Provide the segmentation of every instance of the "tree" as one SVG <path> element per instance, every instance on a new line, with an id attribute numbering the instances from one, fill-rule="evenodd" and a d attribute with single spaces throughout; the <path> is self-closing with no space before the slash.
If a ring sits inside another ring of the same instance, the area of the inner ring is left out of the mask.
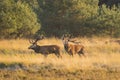
<path id="1" fill-rule="evenodd" d="M 51 36 L 60 36 L 65 33 L 68 33 L 73 35 L 74 36 L 104 36 L 102 35 L 107 36 L 105 35 L 109 36 L 116 37 L 120 36 L 120 22 L 119 24 L 120 16 L 120 12 L 118 8 L 116 11 L 116 7 L 114 10 L 114 7 L 110 10 L 103 6 L 104 12 L 100 14 L 99 13 L 98 0 L 38 0 L 40 1 L 39 4 L 42 9 L 42 12 L 40 17 L 42 25 L 42 30 L 46 32 L 46 35 Z M 114 0 L 109 0 L 112 1 Z"/>
<path id="2" fill-rule="evenodd" d="M 31 34 L 35 34 L 35 33 L 39 28 L 40 30 L 40 23 L 39 25 L 37 17 L 36 15 L 27 3 L 24 2 L 24 3 L 20 1 L 10 0 L 3 0 L 1 1 L 0 2 L 0 38 L 14 38 L 23 37 L 27 37 L 31 32 Z"/>
<path id="3" fill-rule="evenodd" d="M 93 16 L 97 14 L 96 10 L 97 12 L 97 7 L 94 6 L 98 4 L 97 3 L 96 1 L 89 0 L 91 1 L 85 0 L 40 0 L 39 4 L 43 10 L 41 11 L 43 11 L 40 18 L 42 23 L 42 30 L 44 30 L 47 34 L 48 32 L 48 36 L 60 36 L 61 34 L 68 33 L 72 34 L 76 36 L 81 35 L 85 35 L 82 33 L 86 33 L 85 28 L 84 21 L 85 23 L 86 19 L 91 18 L 89 17 Z"/>

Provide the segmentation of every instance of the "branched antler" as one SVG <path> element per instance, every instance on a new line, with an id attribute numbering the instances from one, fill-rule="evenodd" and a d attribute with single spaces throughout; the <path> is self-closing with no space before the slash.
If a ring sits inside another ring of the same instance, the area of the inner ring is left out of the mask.
<path id="1" fill-rule="evenodd" d="M 38 43 L 36 42 L 45 38 L 43 37 L 45 36 L 41 35 L 40 36 L 35 39 L 36 40 L 30 40 L 29 38 L 29 42 L 32 44 Z"/>

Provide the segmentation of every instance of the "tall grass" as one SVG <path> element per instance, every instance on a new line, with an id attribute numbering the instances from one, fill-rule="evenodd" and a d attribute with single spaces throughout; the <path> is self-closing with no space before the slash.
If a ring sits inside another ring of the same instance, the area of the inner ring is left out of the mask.
<path id="1" fill-rule="evenodd" d="M 42 40 L 37 43 L 40 45 L 49 45 L 53 44 L 58 45 L 61 47 L 61 53 L 62 57 L 63 58 L 59 59 L 54 55 L 49 55 L 46 59 L 43 55 L 34 53 L 32 50 L 28 50 L 28 47 L 31 45 L 28 40 L 23 39 L 19 40 L 1 40 L 0 43 L 0 63 L 10 64 L 15 63 L 20 63 L 26 65 L 36 64 L 37 65 L 51 65 L 55 68 L 60 69 L 58 68 L 63 69 L 73 70 L 82 69 L 107 69 L 113 67 L 111 68 L 116 68 L 120 69 L 120 45 L 115 43 L 105 44 L 106 39 L 100 38 L 95 38 L 91 39 L 87 38 L 78 38 L 79 42 L 80 40 L 82 45 L 83 44 L 85 47 L 85 52 L 87 56 L 88 57 L 79 57 L 78 55 L 74 55 L 74 57 L 69 56 L 65 51 L 63 47 L 62 41 L 59 39 L 53 38 L 48 39 Z"/>

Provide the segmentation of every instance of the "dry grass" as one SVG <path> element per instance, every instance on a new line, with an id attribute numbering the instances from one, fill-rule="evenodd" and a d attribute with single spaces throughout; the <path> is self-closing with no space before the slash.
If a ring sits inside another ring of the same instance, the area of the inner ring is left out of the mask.
<path id="1" fill-rule="evenodd" d="M 43 55 L 39 54 L 35 54 L 32 50 L 28 50 L 28 48 L 30 45 L 29 41 L 27 40 L 22 40 L 24 39 L 18 40 L 1 40 L 0 43 L 0 63 L 3 64 L 9 65 L 15 63 L 15 64 L 19 63 L 27 66 L 32 65 L 39 65 L 39 67 L 43 67 L 47 66 L 50 68 L 60 70 L 66 70 L 70 72 L 73 72 L 81 70 L 86 71 L 84 72 L 91 70 L 91 72 L 94 72 L 94 70 L 101 70 L 100 72 L 105 70 L 106 71 L 112 71 L 116 72 L 115 75 L 119 72 L 120 74 L 120 45 L 116 43 L 106 44 L 105 43 L 106 40 L 108 40 L 108 38 L 105 39 L 101 38 L 91 38 L 93 39 L 87 38 L 78 38 L 79 42 L 80 40 L 82 45 L 83 44 L 85 47 L 85 52 L 87 56 L 88 57 L 79 57 L 78 55 L 74 55 L 74 57 L 69 56 L 65 51 L 63 48 L 62 40 L 54 38 L 51 38 L 49 39 L 42 40 L 37 43 L 40 45 L 46 45 L 55 44 L 60 46 L 61 48 L 62 59 L 58 59 L 55 55 L 49 55 L 46 59 Z M 112 73 L 113 77 L 110 79 L 107 80 L 112 80 L 112 79 L 117 80 L 118 78 L 118 76 L 114 79 L 114 73 L 113 75 Z M 103 78 L 100 78 L 106 80 L 107 78 L 104 79 L 106 73 L 105 73 L 99 77 L 103 76 Z M 93 76 L 95 77 L 91 76 L 94 78 L 92 79 L 98 80 L 97 77 Z M 86 78 L 82 78 L 80 79 L 84 79 Z M 88 74 L 88 75 L 92 75 L 91 74 Z M 87 73 L 85 73 L 86 75 L 87 75 Z M 66 80 L 66 78 L 63 79 Z M 40 79 L 35 79 L 38 80 Z M 82 73 L 81 71 L 80 73 Z M 100 74 L 102 74 L 101 72 Z M 43 79 L 45 79 L 44 77 Z"/>

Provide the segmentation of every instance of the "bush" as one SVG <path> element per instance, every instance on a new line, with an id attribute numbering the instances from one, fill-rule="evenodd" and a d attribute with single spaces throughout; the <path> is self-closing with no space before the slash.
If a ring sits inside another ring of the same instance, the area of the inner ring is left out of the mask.
<path id="1" fill-rule="evenodd" d="M 2 0 L 4 1 L 0 1 L 0 36 L 1 36 L 0 38 L 14 38 L 25 37 L 29 35 L 30 33 L 33 34 L 39 29 L 40 29 L 40 23 L 38 23 L 38 20 L 36 15 L 27 3 L 23 3 L 20 1 L 15 2 L 14 0 Z"/>

